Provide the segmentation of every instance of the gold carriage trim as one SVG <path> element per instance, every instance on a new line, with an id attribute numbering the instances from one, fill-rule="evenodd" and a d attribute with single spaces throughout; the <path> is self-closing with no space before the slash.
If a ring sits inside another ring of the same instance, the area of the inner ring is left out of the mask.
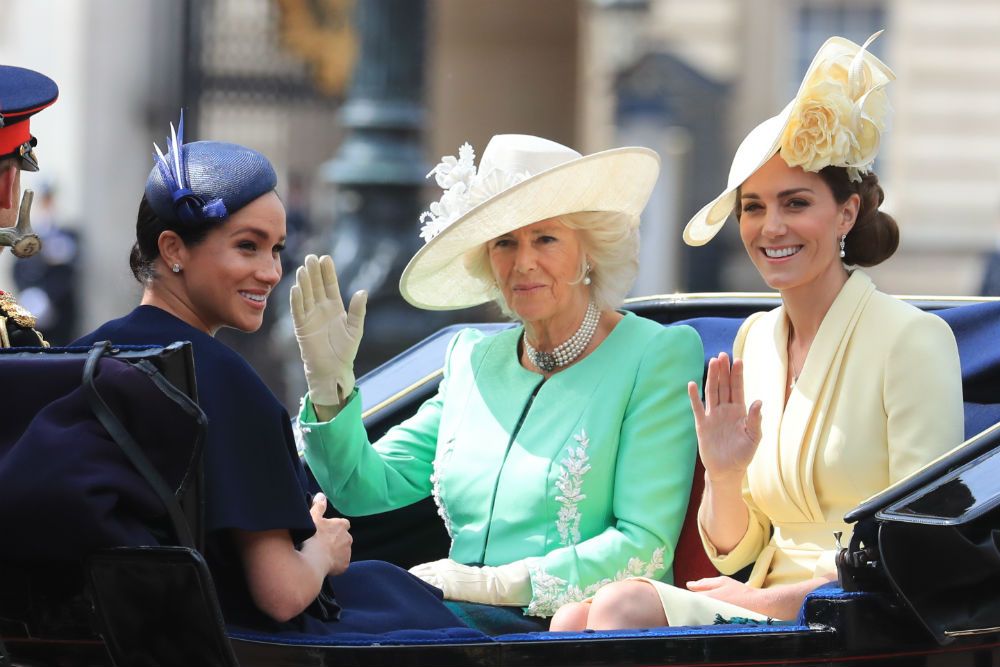
<path id="1" fill-rule="evenodd" d="M 36 318 L 26 309 L 15 301 L 13 297 L 8 293 L 0 290 L 0 314 L 4 315 L 12 320 L 21 327 L 30 328 L 34 328 L 36 324 Z"/>

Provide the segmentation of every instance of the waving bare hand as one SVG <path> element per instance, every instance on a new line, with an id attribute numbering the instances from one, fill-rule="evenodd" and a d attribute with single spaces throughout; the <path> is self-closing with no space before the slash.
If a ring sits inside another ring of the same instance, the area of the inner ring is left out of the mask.
<path id="1" fill-rule="evenodd" d="M 728 480 L 740 483 L 761 439 L 761 401 L 755 401 L 747 412 L 744 400 L 743 373 L 742 360 L 737 359 L 730 368 L 729 356 L 724 352 L 710 360 L 705 387 L 705 401 L 703 405 L 698 393 L 698 387 L 694 382 L 688 384 L 688 392 L 695 418 L 700 456 L 709 477 L 714 480 Z"/>
<path id="2" fill-rule="evenodd" d="M 331 257 L 308 255 L 303 266 L 296 271 L 296 283 L 291 289 L 290 300 L 296 338 L 299 345 L 310 396 L 315 406 L 341 406 L 353 392 L 355 380 L 353 366 L 363 332 L 367 293 L 362 290 L 354 294 L 346 312 L 340 293 L 335 267 Z"/>

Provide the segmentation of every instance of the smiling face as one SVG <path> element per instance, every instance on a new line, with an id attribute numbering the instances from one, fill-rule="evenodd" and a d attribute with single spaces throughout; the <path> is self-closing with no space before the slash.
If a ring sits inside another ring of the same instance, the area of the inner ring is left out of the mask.
<path id="1" fill-rule="evenodd" d="M 846 271 L 839 255 L 839 239 L 853 227 L 860 199 L 853 194 L 843 203 L 838 203 L 823 178 L 817 174 L 788 166 L 778 153 L 741 185 L 739 205 L 739 230 L 744 246 L 761 275 L 769 286 L 780 291 L 809 286 L 826 281 L 846 281 Z"/>
<path id="2" fill-rule="evenodd" d="M 579 233 L 568 228 L 556 219 L 547 219 L 523 227 L 489 241 L 487 247 L 493 276 L 509 308 L 526 324 L 563 318 L 578 318 L 585 308 L 589 298 L 589 289 L 579 281 L 581 265 L 584 255 Z"/>
<path id="3" fill-rule="evenodd" d="M 177 278 L 183 281 L 185 300 L 196 322 L 188 322 L 211 334 L 226 325 L 245 332 L 255 331 L 261 327 L 268 296 L 282 275 L 279 253 L 284 247 L 286 228 L 284 207 L 275 193 L 270 192 L 256 199 L 235 213 L 222 225 L 208 233 L 202 242 L 190 247 L 184 245 L 179 252 L 179 262 L 183 268 Z"/>

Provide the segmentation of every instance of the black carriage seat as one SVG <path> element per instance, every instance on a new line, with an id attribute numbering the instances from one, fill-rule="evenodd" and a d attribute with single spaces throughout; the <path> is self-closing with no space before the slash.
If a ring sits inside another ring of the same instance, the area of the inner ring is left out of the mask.
<path id="1" fill-rule="evenodd" d="M 0 350 L 0 380 L 9 417 L 0 427 L 0 633 L 15 659 L 58 662 L 44 639 L 78 640 L 75 650 L 104 651 L 96 635 L 102 635 L 116 664 L 190 664 L 235 665 L 208 571 L 201 557 L 200 453 L 206 418 L 198 406 L 190 343 L 177 343 L 165 348 L 97 344 L 93 348 L 19 349 Z"/>
<path id="2" fill-rule="evenodd" d="M 190 354 L 189 344 L 168 348 L 117 348 L 69 349 L 14 348 L 0 352 L 0 382 L 5 388 L 5 418 L 0 436 L 0 556 L 6 559 L 80 558 L 104 546 L 152 544 L 162 542 L 198 547 L 189 526 L 199 523 L 191 497 L 197 493 L 196 469 L 205 418 L 195 402 L 166 379 L 165 371 L 183 380 Z M 54 517 L 66 524 L 57 531 L 51 530 Z"/>
<path id="3" fill-rule="evenodd" d="M 954 332 L 958 345 L 962 368 L 965 417 L 965 438 L 969 439 L 1000 422 L 1000 300 L 941 309 L 934 312 L 947 322 Z"/>
<path id="4" fill-rule="evenodd" d="M 141 570 L 159 558 L 163 561 L 153 567 L 180 565 L 175 585 L 166 587 L 168 592 L 182 590 L 181 600 L 187 599 L 195 625 L 208 634 L 202 643 L 217 650 L 203 664 L 235 664 L 226 661 L 233 659 L 219 625 L 218 606 L 214 599 L 210 576 L 195 550 L 141 549 L 127 554 L 116 562 L 110 553 L 91 570 L 91 582 L 97 589 L 110 582 L 112 589 L 122 590 L 122 574 L 134 568 Z M 938 313 L 955 329 L 962 357 L 966 391 L 968 429 L 975 431 L 987 422 L 1000 421 L 1000 387 L 994 340 L 989 333 L 990 323 L 1000 322 L 1000 303 L 987 303 L 942 310 Z M 877 597 L 862 593 L 849 593 L 830 586 L 809 596 L 798 623 L 791 626 L 739 626 L 656 629 L 639 634 L 647 638 L 660 635 L 674 637 L 722 634 L 813 632 L 827 619 L 842 618 L 845 608 L 854 608 L 861 600 L 866 604 L 883 604 Z M 504 643 L 506 653 L 515 642 L 534 647 L 539 641 L 586 641 L 594 638 L 594 634 L 566 635 L 529 634 L 473 638 L 466 634 L 442 632 L 436 636 L 420 639 L 412 635 L 376 636 L 351 639 L 339 645 L 376 644 L 380 646 L 422 644 L 448 645 L 456 643 L 483 646 L 495 641 Z M 280 662 L 284 648 L 307 646 L 313 651 L 322 646 L 336 649 L 336 637 L 280 637 L 261 635 L 232 635 L 232 644 L 241 660 L 267 655 Z M 697 317 L 683 322 L 696 328 L 705 340 L 706 359 L 724 350 L 728 351 L 742 318 Z M 106 626 L 114 624 L 131 651 L 149 631 L 140 618 L 129 619 L 111 605 L 102 605 L 110 617 L 102 619 Z M 695 527 L 692 523 L 685 525 L 681 541 L 690 540 L 688 547 L 679 546 L 675 568 L 682 573 L 686 566 L 684 552 L 702 554 Z M 445 330 L 425 341 L 425 345 L 441 348 L 426 355 L 440 361 L 451 332 Z M 376 415 L 365 423 L 375 437 L 383 426 Z M 355 532 L 356 558 L 364 558 L 365 540 Z M 378 369 L 358 382 L 366 388 L 380 379 Z M 414 392 L 406 399 L 414 405 L 422 399 L 420 392 Z M 427 376 L 427 370 L 416 368 L 415 380 Z M 423 392 L 430 395 L 434 383 L 426 383 Z M 368 402 L 378 400 L 376 390 L 366 397 Z M 0 380 L 6 384 L 6 374 L 0 370 Z M 692 495 L 692 506 L 697 506 L 698 496 Z M 389 415 L 393 423 L 401 415 Z"/>

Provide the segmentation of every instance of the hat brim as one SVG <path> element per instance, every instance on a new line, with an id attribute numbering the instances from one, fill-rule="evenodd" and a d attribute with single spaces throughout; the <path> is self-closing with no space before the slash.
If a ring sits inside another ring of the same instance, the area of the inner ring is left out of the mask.
<path id="1" fill-rule="evenodd" d="M 639 147 L 630 147 L 609 150 L 575 159 L 539 173 L 483 202 L 452 223 L 419 250 L 404 269 L 400 279 L 400 293 L 411 305 L 428 310 L 451 310 L 479 305 L 492 299 L 491 286 L 470 274 L 463 259 L 467 252 L 497 237 L 538 221 L 577 212 L 603 212 L 624 214 L 632 217 L 636 223 L 654 187 L 659 171 L 660 157 L 652 150 Z"/>
<path id="2" fill-rule="evenodd" d="M 860 48 L 857 44 L 841 37 L 831 37 L 821 47 L 812 61 L 803 78 L 796 95 L 779 114 L 766 120 L 751 131 L 743 141 L 737 151 L 730 172 L 726 189 L 694 215 L 684 229 L 683 238 L 688 245 L 699 246 L 706 244 L 719 232 L 737 204 L 736 190 L 779 151 L 781 139 L 790 120 L 797 100 L 816 71 L 822 64 L 841 57 L 856 55 Z M 865 58 L 880 83 L 891 81 L 896 77 L 891 69 L 868 51 Z"/>
<path id="3" fill-rule="evenodd" d="M 789 103 L 782 112 L 758 125 L 743 141 L 737 151 L 729 177 L 727 188 L 692 217 L 683 231 L 683 239 L 689 246 L 700 246 L 706 244 L 718 233 L 736 206 L 736 192 L 739 187 L 779 151 L 781 138 L 790 117 L 793 103 Z"/>

